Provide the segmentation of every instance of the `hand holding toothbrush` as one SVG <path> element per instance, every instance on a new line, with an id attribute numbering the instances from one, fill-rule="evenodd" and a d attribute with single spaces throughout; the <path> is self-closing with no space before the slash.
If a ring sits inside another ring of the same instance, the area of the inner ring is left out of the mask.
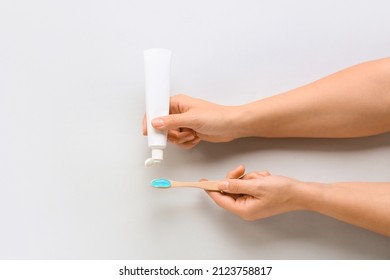
<path id="1" fill-rule="evenodd" d="M 390 236 L 390 183 L 366 182 L 322 183 L 305 182 L 285 177 L 272 175 L 268 171 L 246 173 L 241 179 L 236 179 L 245 173 L 245 167 L 241 165 L 228 173 L 226 180 L 219 185 L 220 192 L 207 191 L 208 195 L 221 207 L 245 219 L 251 221 L 293 211 L 302 210 L 315 212 L 332 217 L 345 222 L 371 230 L 385 235 Z"/>

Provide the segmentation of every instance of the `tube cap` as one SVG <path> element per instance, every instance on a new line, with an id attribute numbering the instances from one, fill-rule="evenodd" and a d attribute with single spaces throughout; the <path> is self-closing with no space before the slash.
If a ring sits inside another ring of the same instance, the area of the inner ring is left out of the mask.
<path id="1" fill-rule="evenodd" d="M 152 149 L 152 159 L 158 161 L 162 161 L 163 159 L 163 150 L 161 149 Z"/>

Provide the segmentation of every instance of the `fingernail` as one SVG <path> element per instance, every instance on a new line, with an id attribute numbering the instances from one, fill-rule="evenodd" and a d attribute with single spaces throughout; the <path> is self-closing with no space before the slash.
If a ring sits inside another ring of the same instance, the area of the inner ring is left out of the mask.
<path id="1" fill-rule="evenodd" d="M 159 118 L 155 118 L 157 119 L 153 119 L 151 122 L 153 127 L 158 128 L 160 128 L 164 126 L 164 122 L 163 119 Z"/>
<path id="2" fill-rule="evenodd" d="M 228 190 L 229 183 L 226 181 L 222 181 L 219 185 L 219 187 L 218 185 L 219 190 L 224 191 Z"/>

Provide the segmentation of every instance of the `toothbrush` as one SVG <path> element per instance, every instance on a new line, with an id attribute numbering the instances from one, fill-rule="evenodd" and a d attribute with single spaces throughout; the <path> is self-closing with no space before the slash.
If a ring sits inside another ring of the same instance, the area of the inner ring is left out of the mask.
<path id="1" fill-rule="evenodd" d="M 205 189 L 203 190 L 219 191 L 218 186 L 220 183 L 220 181 L 206 181 L 194 182 L 174 181 L 166 179 L 156 179 L 151 182 L 151 186 L 155 187 L 156 188 L 166 188 L 187 187 L 191 187 Z"/>

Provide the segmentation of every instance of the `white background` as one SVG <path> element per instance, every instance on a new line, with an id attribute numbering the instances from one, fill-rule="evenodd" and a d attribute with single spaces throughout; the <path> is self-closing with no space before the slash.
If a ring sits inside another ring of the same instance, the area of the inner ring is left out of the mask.
<path id="1" fill-rule="evenodd" d="M 358 139 L 331 140 L 317 139 L 244 139 L 224 144 L 203 143 L 190 152 L 174 146 L 167 147 L 164 163 L 152 169 L 145 169 L 143 163 L 149 155 L 146 140 L 141 134 L 144 100 L 143 50 L 152 47 L 164 47 L 172 50 L 172 94 L 184 92 L 190 95 L 226 105 L 241 104 L 276 94 L 312 81 L 343 68 L 368 60 L 389 56 L 390 44 L 389 1 L 173 1 L 115 1 L 111 0 L 29 1 L 1 0 L 0 6 L 0 258 L 5 259 L 365 259 L 390 258 L 390 239 L 314 213 L 296 212 L 249 223 L 217 207 L 202 191 L 194 189 L 158 190 L 149 187 L 150 180 L 159 177 L 181 180 L 222 179 L 228 170 L 244 162 L 250 171 L 266 169 L 273 173 L 310 181 L 390 181 L 390 134 Z"/>

